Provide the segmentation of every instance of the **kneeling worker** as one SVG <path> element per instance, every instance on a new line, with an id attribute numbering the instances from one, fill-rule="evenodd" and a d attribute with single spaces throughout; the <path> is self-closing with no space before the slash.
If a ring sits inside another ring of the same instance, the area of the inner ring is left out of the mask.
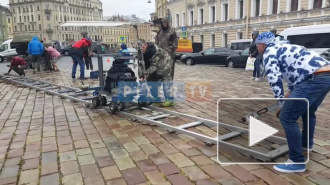
<path id="1" fill-rule="evenodd" d="M 159 86 L 163 85 L 164 94 L 166 101 L 161 105 L 164 107 L 174 106 L 173 98 L 174 99 L 171 93 L 172 80 L 171 71 L 172 63 L 173 61 L 170 55 L 166 51 L 162 49 L 158 46 L 152 43 L 148 43 L 144 40 L 141 40 L 142 44 L 142 48 L 144 56 L 145 64 L 146 71 L 144 72 L 144 76 L 146 76 L 148 84 L 151 86 L 150 92 L 154 98 L 154 102 L 160 101 L 160 98 L 158 96 L 158 92 Z M 140 78 L 144 78 L 141 75 Z"/>
<path id="2" fill-rule="evenodd" d="M 315 113 L 330 90 L 330 62 L 320 56 L 316 53 L 301 46 L 289 44 L 289 42 L 280 37 L 275 37 L 274 33 L 266 32 L 259 35 L 256 40 L 257 47 L 261 55 L 263 55 L 266 75 L 274 94 L 275 98 L 300 98 L 309 100 L 309 105 L 306 101 L 298 100 L 278 100 L 279 107 L 277 114 L 284 129 L 289 149 L 289 159 L 285 164 L 275 165 L 274 169 L 278 171 L 286 173 L 303 172 L 306 170 L 305 159 L 303 150 L 311 151 L 313 147 L 313 140 L 316 122 L 316 117 Z M 285 95 L 282 80 L 285 79 L 288 83 L 288 91 Z M 297 120 L 302 116 L 303 128 L 301 133 Z"/>
<path id="3" fill-rule="evenodd" d="M 14 70 L 19 76 L 25 76 L 25 72 L 23 71 L 27 68 L 27 64 L 25 60 L 21 58 L 17 57 L 7 57 L 7 61 L 10 61 L 11 63 L 9 67 L 10 67 L 8 73 L 6 73 L 7 75 L 12 71 L 10 70 Z"/>

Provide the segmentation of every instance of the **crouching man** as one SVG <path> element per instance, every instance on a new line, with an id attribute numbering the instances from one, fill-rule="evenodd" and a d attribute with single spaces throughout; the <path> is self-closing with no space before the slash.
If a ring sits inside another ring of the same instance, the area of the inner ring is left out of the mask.
<path id="1" fill-rule="evenodd" d="M 25 72 L 23 71 L 27 68 L 27 64 L 25 60 L 21 58 L 17 57 L 7 57 L 7 61 L 10 61 L 11 63 L 9 67 L 10 67 L 8 71 L 8 73 L 6 73 L 6 75 L 11 74 L 9 73 L 13 70 L 20 76 L 25 76 Z"/>
<path id="2" fill-rule="evenodd" d="M 174 106 L 173 98 L 174 99 L 171 93 L 172 82 L 171 69 L 173 60 L 169 54 L 158 46 L 152 43 L 148 43 L 144 40 L 141 40 L 142 44 L 142 48 L 144 56 L 145 66 L 146 71 L 144 73 L 144 77 L 146 77 L 148 84 L 151 88 L 150 90 L 155 102 L 159 102 L 160 98 L 158 92 L 159 86 L 163 85 L 164 94 L 166 101 L 161 105 L 164 107 Z M 140 76 L 141 80 L 143 80 L 143 76 Z"/>
<path id="3" fill-rule="evenodd" d="M 271 87 L 276 98 L 300 98 L 309 100 L 309 104 L 306 101 L 296 100 L 279 101 L 279 107 L 277 114 L 284 129 L 289 149 L 289 159 L 285 164 L 275 165 L 274 169 L 278 171 L 286 173 L 303 172 L 306 170 L 305 161 L 303 150 L 311 151 L 313 148 L 313 140 L 316 122 L 316 115 L 315 113 L 330 90 L 330 62 L 320 56 L 316 53 L 298 45 L 289 44 L 289 42 L 280 37 L 275 37 L 273 33 L 266 32 L 259 35 L 256 40 L 257 47 L 260 54 L 263 55 L 266 74 Z M 282 79 L 285 79 L 288 83 L 288 92 L 284 94 Z M 301 133 L 297 120 L 302 116 L 303 128 Z M 308 115 L 308 107 L 309 106 L 309 118 Z"/>

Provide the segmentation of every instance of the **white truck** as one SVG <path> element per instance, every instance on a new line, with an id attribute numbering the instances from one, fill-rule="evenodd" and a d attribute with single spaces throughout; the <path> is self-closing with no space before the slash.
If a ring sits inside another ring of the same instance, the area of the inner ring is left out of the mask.
<path id="1" fill-rule="evenodd" d="M 13 39 L 8 40 L 2 43 L 0 47 L 0 62 L 2 63 L 4 62 L 6 57 L 11 56 L 16 56 L 19 54 L 16 51 L 16 49 L 11 48 L 11 44 L 12 40 Z"/>

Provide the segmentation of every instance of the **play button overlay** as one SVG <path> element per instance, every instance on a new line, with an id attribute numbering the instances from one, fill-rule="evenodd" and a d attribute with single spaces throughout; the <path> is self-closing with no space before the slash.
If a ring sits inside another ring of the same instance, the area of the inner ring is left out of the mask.
<path id="1" fill-rule="evenodd" d="M 278 130 L 264 123 L 257 119 L 252 116 L 250 116 L 249 133 L 249 145 L 250 147 L 267 138 L 273 135 L 278 132 L 279 132 Z"/>

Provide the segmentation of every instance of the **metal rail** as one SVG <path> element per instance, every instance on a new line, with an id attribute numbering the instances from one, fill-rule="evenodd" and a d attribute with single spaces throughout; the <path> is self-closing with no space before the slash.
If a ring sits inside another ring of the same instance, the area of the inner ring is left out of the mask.
<path id="1" fill-rule="evenodd" d="M 202 118 L 181 113 L 150 106 L 151 107 L 133 107 L 117 113 L 121 115 L 164 128 L 173 133 L 175 132 L 185 134 L 201 140 L 208 144 L 219 144 L 219 146 L 234 150 L 251 157 L 264 161 L 271 161 L 280 156 L 288 152 L 288 148 L 287 145 L 283 145 L 276 149 L 268 152 L 267 153 L 261 152 L 242 146 L 228 142 L 228 140 L 249 132 L 249 130 L 244 128 L 238 127 L 223 123 L 218 123 L 215 121 Z M 0 80 L 24 86 L 33 89 L 64 98 L 87 105 L 92 105 L 93 93 L 89 91 L 83 91 L 79 89 L 55 84 L 53 83 L 36 80 L 30 78 L 14 76 L 1 76 Z M 226 134 L 220 135 L 217 137 L 212 137 L 188 130 L 190 128 L 196 127 L 202 125 L 212 128 L 221 127 L 230 130 L 230 132 Z M 178 126 L 174 126 L 162 122 L 161 120 L 165 118 L 174 117 L 172 116 L 186 118 L 193 121 L 192 122 Z M 266 140 L 279 144 L 283 144 L 286 143 L 286 139 L 276 136 L 272 136 Z M 134 114 L 135 110 L 154 112 L 156 115 L 148 115 L 141 116 Z M 102 109 L 109 110 L 108 106 L 101 106 L 98 108 Z M 111 99 L 110 95 L 105 98 Z"/>

